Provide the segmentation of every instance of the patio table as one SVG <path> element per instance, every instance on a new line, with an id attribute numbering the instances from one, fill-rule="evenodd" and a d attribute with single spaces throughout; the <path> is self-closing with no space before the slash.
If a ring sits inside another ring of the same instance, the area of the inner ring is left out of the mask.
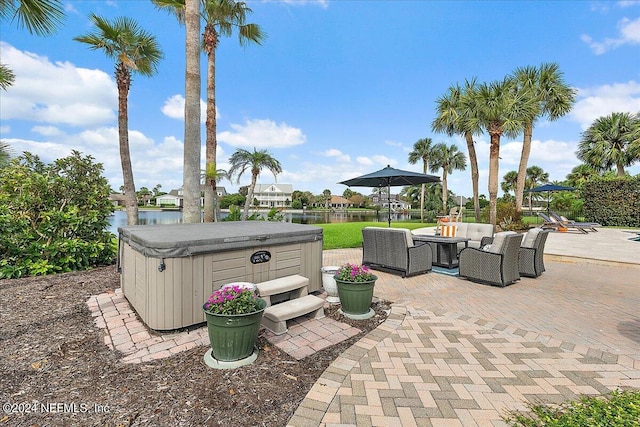
<path id="1" fill-rule="evenodd" d="M 458 243 L 464 242 L 466 247 L 468 247 L 468 242 L 472 239 L 465 237 L 447 237 L 436 235 L 414 234 L 413 239 L 417 241 L 421 241 L 429 243 L 432 246 L 434 255 L 433 265 L 448 268 L 448 269 L 457 268 L 459 264 L 457 247 Z"/>

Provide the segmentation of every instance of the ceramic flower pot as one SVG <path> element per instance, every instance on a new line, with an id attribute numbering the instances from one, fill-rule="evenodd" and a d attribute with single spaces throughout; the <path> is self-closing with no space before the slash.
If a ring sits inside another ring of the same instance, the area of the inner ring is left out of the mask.
<path id="1" fill-rule="evenodd" d="M 326 301 L 333 304 L 340 302 L 338 295 L 337 285 L 334 276 L 338 271 L 340 267 L 336 266 L 327 266 L 321 268 L 323 288 L 327 292 L 327 296 Z"/>
<path id="2" fill-rule="evenodd" d="M 342 280 L 334 276 L 338 291 L 338 295 L 340 300 L 342 312 L 348 317 L 355 319 L 366 319 L 371 317 L 375 314 L 371 307 L 375 282 L 377 278 L 375 275 L 373 280 L 362 282 L 354 282 Z"/>
<path id="3" fill-rule="evenodd" d="M 206 317 L 208 332 L 213 358 L 222 362 L 231 362 L 246 358 L 252 355 L 260 327 L 260 323 L 267 304 L 265 300 L 258 298 L 257 301 L 258 310 L 254 312 L 246 314 L 229 315 L 221 314 L 213 314 L 203 309 Z"/>

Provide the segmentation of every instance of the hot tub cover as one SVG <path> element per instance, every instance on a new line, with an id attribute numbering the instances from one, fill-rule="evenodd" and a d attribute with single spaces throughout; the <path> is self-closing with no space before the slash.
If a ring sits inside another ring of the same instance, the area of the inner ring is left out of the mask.
<path id="1" fill-rule="evenodd" d="M 118 229 L 120 242 L 128 243 L 134 250 L 148 257 L 159 258 L 176 258 L 208 253 L 248 248 L 267 245 L 278 245 L 322 240 L 322 228 L 313 226 L 291 223 L 252 221 L 238 221 L 234 222 L 155 225 L 143 225 L 120 227 Z"/>

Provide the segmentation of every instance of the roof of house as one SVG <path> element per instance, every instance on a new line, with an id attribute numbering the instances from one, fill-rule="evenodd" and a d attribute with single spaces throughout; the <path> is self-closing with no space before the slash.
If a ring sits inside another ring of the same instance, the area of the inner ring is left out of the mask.
<path id="1" fill-rule="evenodd" d="M 336 195 L 332 195 L 331 198 L 330 203 L 333 204 L 351 204 L 352 202 L 345 198 L 341 196 Z"/>
<path id="2" fill-rule="evenodd" d="M 293 191 L 293 184 L 256 184 L 254 191 L 254 193 L 262 193 L 269 192 L 284 193 L 291 194 Z"/>

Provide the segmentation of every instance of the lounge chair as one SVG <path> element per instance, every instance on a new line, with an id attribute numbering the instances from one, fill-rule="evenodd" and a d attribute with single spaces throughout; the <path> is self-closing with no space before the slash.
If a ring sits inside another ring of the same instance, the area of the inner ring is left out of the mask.
<path id="1" fill-rule="evenodd" d="M 564 223 L 541 212 L 537 214 L 543 219 L 543 223 L 540 228 L 547 229 L 553 229 L 557 231 L 560 229 L 574 229 L 578 231 L 583 234 L 587 234 L 588 230 L 592 229 L 592 226 L 588 225 L 572 224 Z"/>
<path id="2" fill-rule="evenodd" d="M 594 222 L 578 222 L 570 220 L 563 216 L 552 211 L 548 214 L 551 218 L 562 223 L 562 224 L 566 224 L 576 226 L 581 226 L 592 231 L 597 232 L 596 227 L 601 227 L 601 224 Z"/>
<path id="3" fill-rule="evenodd" d="M 466 248 L 461 251 L 459 255 L 459 273 L 461 277 L 465 277 L 470 280 L 478 282 L 498 285 L 503 287 L 520 279 L 518 261 L 520 245 L 524 235 L 510 231 L 497 233 L 494 237 L 491 244 L 480 249 L 472 248 Z"/>

